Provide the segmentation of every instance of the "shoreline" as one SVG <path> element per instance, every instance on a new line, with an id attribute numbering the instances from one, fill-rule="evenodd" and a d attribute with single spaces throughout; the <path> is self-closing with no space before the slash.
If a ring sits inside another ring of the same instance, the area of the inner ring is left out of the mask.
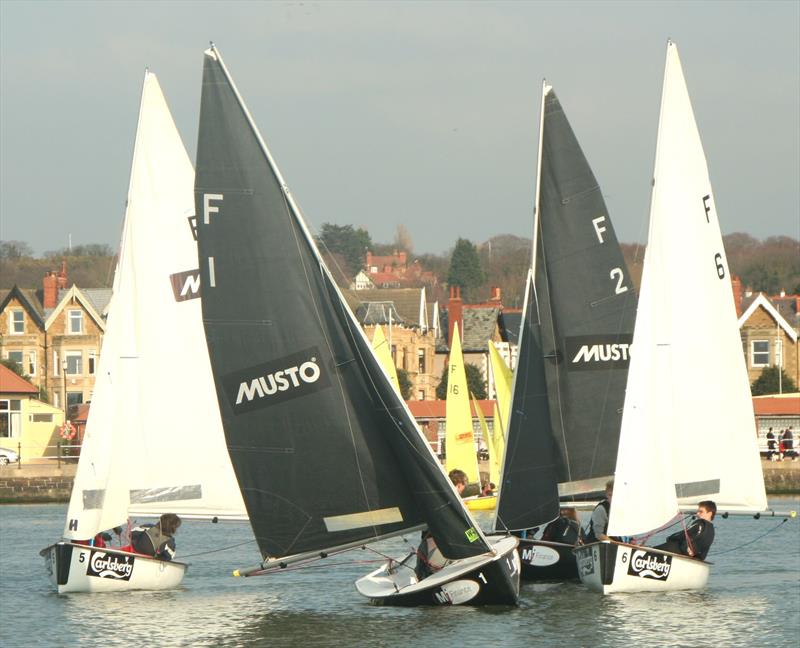
<path id="1" fill-rule="evenodd" d="M 10 465 L 0 466 L 0 504 L 24 504 L 69 503 L 72 487 L 77 467 L 77 463 L 62 463 L 60 467 L 52 464 L 27 464 L 22 466 Z M 762 467 L 767 495 L 777 497 L 800 496 L 800 461 L 771 462 L 762 459 Z"/>

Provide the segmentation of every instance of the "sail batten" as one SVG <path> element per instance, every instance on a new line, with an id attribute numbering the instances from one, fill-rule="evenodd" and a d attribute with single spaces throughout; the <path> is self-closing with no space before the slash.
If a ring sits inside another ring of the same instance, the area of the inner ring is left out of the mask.
<path id="1" fill-rule="evenodd" d="M 196 201 L 201 279 L 209 286 L 210 263 L 213 258 L 214 285 L 205 291 L 202 302 L 204 322 L 227 443 L 262 555 L 278 558 L 362 543 L 428 525 L 445 556 L 456 559 L 485 553 L 488 548 L 379 361 L 326 268 L 298 208 L 216 49 L 205 56 L 197 160 Z"/>

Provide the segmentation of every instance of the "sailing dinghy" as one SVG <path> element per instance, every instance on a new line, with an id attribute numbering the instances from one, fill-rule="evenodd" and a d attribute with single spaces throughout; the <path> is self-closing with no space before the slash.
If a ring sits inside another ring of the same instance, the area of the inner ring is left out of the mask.
<path id="1" fill-rule="evenodd" d="M 559 515 L 559 502 L 601 491 L 613 473 L 636 306 L 635 292 L 599 187 L 552 86 L 543 83 L 532 267 L 527 282 L 502 481 L 494 530 L 521 534 L 522 580 L 558 580 L 579 578 L 572 544 L 535 539 L 530 529 L 541 526 Z"/>
<path id="2" fill-rule="evenodd" d="M 703 500 L 712 500 L 724 511 L 764 511 L 767 505 L 756 435 L 753 430 L 753 410 L 733 298 L 732 286 L 707 166 L 675 43 L 668 42 L 656 152 L 649 230 L 617 460 L 614 496 L 607 533 L 614 536 L 631 536 L 657 530 L 679 514 L 680 507 L 694 505 Z M 580 578 L 591 589 L 602 593 L 699 589 L 707 583 L 710 563 L 649 547 L 604 541 L 576 549 Z M 699 448 L 716 448 L 709 453 Z"/>
<path id="3" fill-rule="evenodd" d="M 518 602 L 519 568 L 515 538 L 487 539 L 468 513 L 407 408 L 390 381 L 326 267 L 301 214 L 215 46 L 205 51 L 196 172 L 195 197 L 198 216 L 198 246 L 203 286 L 203 319 L 227 444 L 263 561 L 237 573 L 252 576 L 427 527 L 450 564 L 426 579 L 416 580 L 412 555 L 400 562 L 392 561 L 356 582 L 357 590 L 377 605 L 498 604 L 513 605 Z"/>
<path id="4" fill-rule="evenodd" d="M 96 533 L 127 524 L 131 516 L 158 516 L 169 511 L 189 519 L 247 520 L 246 512 L 230 462 L 219 417 L 201 320 L 196 245 L 193 233 L 193 170 L 154 73 L 145 72 L 125 218 L 111 300 L 92 402 L 64 529 L 64 540 L 43 550 L 47 569 L 59 593 L 170 589 L 179 586 L 186 570 L 186 564 L 92 545 Z M 182 403 L 181 394 L 192 403 Z"/>

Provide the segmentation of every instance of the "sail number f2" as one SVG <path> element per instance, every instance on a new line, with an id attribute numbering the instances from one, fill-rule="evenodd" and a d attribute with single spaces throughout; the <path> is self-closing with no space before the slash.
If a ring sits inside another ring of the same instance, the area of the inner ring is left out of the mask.
<path id="1" fill-rule="evenodd" d="M 217 201 L 222 202 L 224 198 L 224 194 L 207 194 L 203 193 L 203 223 L 207 225 L 210 224 L 210 220 L 211 214 L 219 214 L 219 207 L 216 205 L 212 205 L 212 201 Z M 214 257 L 209 256 L 207 259 L 209 278 L 209 287 L 216 287 L 216 282 Z"/>

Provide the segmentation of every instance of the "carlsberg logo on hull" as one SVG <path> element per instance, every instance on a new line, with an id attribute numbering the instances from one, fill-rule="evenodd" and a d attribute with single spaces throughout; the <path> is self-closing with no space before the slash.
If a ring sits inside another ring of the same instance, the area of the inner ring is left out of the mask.
<path id="1" fill-rule="evenodd" d="M 569 337 L 565 339 L 566 352 L 565 354 L 568 359 L 568 369 L 579 371 L 615 368 L 627 368 L 630 360 L 632 334 L 620 334 L 618 335 L 601 335 Z"/>
<path id="2" fill-rule="evenodd" d="M 229 402 L 235 415 L 269 406 L 316 392 L 330 385 L 330 380 L 325 367 L 321 364 L 318 349 L 314 347 L 286 357 L 239 371 L 224 377 L 222 382 Z"/>
<path id="3" fill-rule="evenodd" d="M 135 560 L 134 555 L 122 555 L 92 550 L 86 572 L 88 576 L 103 578 L 109 578 L 128 581 L 131 577 Z"/>
<path id="4" fill-rule="evenodd" d="M 672 557 L 665 554 L 650 552 L 642 550 L 634 550 L 631 555 L 628 571 L 629 575 L 652 579 L 667 581 L 671 570 Z"/>

